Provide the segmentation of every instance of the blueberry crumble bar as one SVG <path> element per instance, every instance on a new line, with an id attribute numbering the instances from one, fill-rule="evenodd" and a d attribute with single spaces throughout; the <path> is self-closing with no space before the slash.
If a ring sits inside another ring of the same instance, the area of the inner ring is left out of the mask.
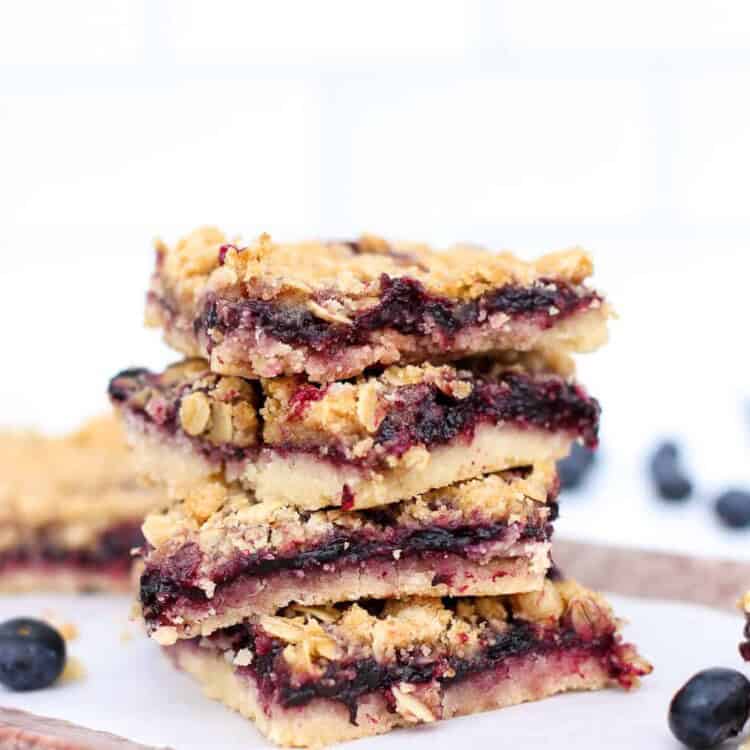
<path id="1" fill-rule="evenodd" d="M 413 595 L 438 596 L 503 594 L 540 589 L 550 565 L 549 548 L 556 508 L 557 478 L 553 464 L 510 471 L 464 482 L 381 508 L 362 511 L 323 510 L 309 511 L 267 503 L 252 503 L 247 493 L 237 494 L 208 516 L 205 507 L 184 502 L 148 516 L 143 528 L 149 547 L 140 586 L 141 609 L 150 632 L 162 644 L 209 633 L 260 612 L 272 613 L 293 602 L 309 605 Z"/>
<path id="2" fill-rule="evenodd" d="M 130 590 L 131 550 L 143 543 L 140 527 L 145 515 L 162 501 L 161 493 L 142 488 L 136 481 L 122 431 L 114 416 L 108 415 L 88 423 L 75 433 L 61 438 L 53 438 L 30 432 L 7 432 L 0 434 L 0 591 L 10 592 L 38 590 L 76 591 L 87 590 Z"/>
<path id="3" fill-rule="evenodd" d="M 351 380 L 320 385 L 296 376 L 255 381 L 212 373 L 204 359 L 187 360 L 157 374 L 144 370 L 127 370 L 111 379 L 110 398 L 123 417 L 139 468 L 146 477 L 164 484 L 172 498 L 219 503 L 231 490 L 252 490 L 258 500 L 311 509 L 334 506 L 347 510 L 376 507 L 486 473 L 558 459 L 567 454 L 573 441 L 580 440 L 593 449 L 597 441 L 599 406 L 572 377 L 568 357 L 519 354 L 492 360 L 470 360 L 449 365 L 395 366 Z"/>
<path id="4" fill-rule="evenodd" d="M 273 615 L 258 615 L 208 636 L 179 641 L 165 649 L 176 665 L 199 680 L 208 696 L 221 701 L 254 721 L 261 733 L 282 746 L 313 747 L 387 732 L 396 727 L 422 724 L 539 699 L 562 691 L 600 689 L 608 686 L 635 687 L 652 668 L 619 634 L 619 623 L 605 599 L 571 581 L 547 580 L 541 591 L 494 597 L 441 599 L 419 597 L 318 607 L 293 606 Z"/>
<path id="5" fill-rule="evenodd" d="M 391 243 L 371 235 L 352 242 L 276 244 L 265 234 L 249 246 L 230 240 L 217 229 L 203 227 L 171 246 L 158 242 L 156 267 L 147 301 L 146 324 L 162 328 L 168 344 L 188 356 L 208 358 L 214 372 L 255 378 L 304 373 L 311 381 L 324 382 L 354 377 L 372 366 L 456 359 L 480 353 L 547 348 L 590 352 L 606 341 L 606 326 L 610 311 L 600 294 L 583 284 L 593 271 L 590 257 L 579 248 L 551 254 L 527 263 L 506 252 L 497 254 L 467 244 L 439 252 L 417 243 Z"/>
<path id="6" fill-rule="evenodd" d="M 738 603 L 738 608 L 742 611 L 745 621 L 743 632 L 743 639 L 739 646 L 740 654 L 744 660 L 750 662 L 750 591 L 747 591 Z"/>

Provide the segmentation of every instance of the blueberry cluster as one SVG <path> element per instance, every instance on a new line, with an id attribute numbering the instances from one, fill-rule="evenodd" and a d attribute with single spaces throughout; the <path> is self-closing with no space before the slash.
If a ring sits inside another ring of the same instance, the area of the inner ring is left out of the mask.
<path id="1" fill-rule="evenodd" d="M 665 441 L 658 445 L 650 457 L 648 464 L 649 476 L 659 497 L 670 502 L 682 502 L 688 500 L 693 494 L 694 484 L 683 464 L 678 445 L 675 441 Z M 750 527 L 750 491 L 737 488 L 730 488 L 719 495 L 712 503 L 720 522 L 728 528 L 739 529 Z"/>

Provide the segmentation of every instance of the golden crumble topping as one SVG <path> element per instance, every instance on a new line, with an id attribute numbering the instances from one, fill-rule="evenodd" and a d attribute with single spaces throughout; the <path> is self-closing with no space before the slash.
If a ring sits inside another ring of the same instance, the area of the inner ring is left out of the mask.
<path id="1" fill-rule="evenodd" d="M 255 446 L 259 441 L 258 400 L 254 388 L 248 381 L 238 377 L 217 375 L 211 372 L 206 361 L 199 359 L 189 359 L 169 366 L 158 378 L 157 384 L 147 384 L 129 396 L 128 403 L 142 410 L 147 414 L 158 421 L 158 416 L 166 407 L 165 397 L 172 395 L 181 399 L 178 416 L 180 427 L 191 437 L 200 437 L 215 445 L 231 443 L 240 447 Z"/>
<path id="2" fill-rule="evenodd" d="M 101 531 L 120 522 L 139 520 L 164 501 L 161 493 L 143 488 L 136 482 L 135 475 L 119 424 L 113 416 L 107 415 L 90 421 L 74 434 L 54 439 L 34 432 L 7 432 L 0 434 L 0 547 L 11 546 L 37 528 L 52 531 L 60 543 L 68 547 L 81 547 L 93 540 Z"/>
<path id="3" fill-rule="evenodd" d="M 253 552 L 273 548 L 281 549 L 314 542 L 336 531 L 376 530 L 380 525 L 368 511 L 321 510 L 306 512 L 291 506 L 256 502 L 250 493 L 235 493 L 206 517 L 195 511 L 191 503 L 182 502 L 148 515 L 142 529 L 147 540 L 157 551 L 151 555 L 167 555 L 189 541 L 196 541 L 210 563 L 230 557 L 238 552 Z M 535 516 L 546 503 L 556 481 L 555 467 L 552 463 L 537 465 L 526 477 L 513 470 L 455 484 L 394 505 L 390 510 L 394 526 L 412 528 L 437 523 L 453 525 L 495 522 L 518 523 Z"/>
<path id="4" fill-rule="evenodd" d="M 159 242 L 156 247 L 160 255 L 160 278 L 172 297 L 181 305 L 192 310 L 203 291 L 224 291 L 243 287 L 265 299 L 281 296 L 290 301 L 307 304 L 312 312 L 323 319 L 336 322 L 348 322 L 348 314 L 371 304 L 378 291 L 382 274 L 397 277 L 408 276 L 421 282 L 431 293 L 457 299 L 474 299 L 492 289 L 508 284 L 528 285 L 542 278 L 560 279 L 577 286 L 592 274 L 591 257 L 579 248 L 548 254 L 533 262 L 524 262 L 508 252 L 496 253 L 470 245 L 458 245 L 443 251 L 436 251 L 424 244 L 399 242 L 393 243 L 374 236 L 364 236 L 356 243 L 303 242 L 292 244 L 277 244 L 264 234 L 246 248 L 211 226 L 194 231 L 171 246 Z M 325 293 L 338 295 L 344 299 L 334 299 Z M 223 246 L 223 264 L 218 258 Z"/>
<path id="5" fill-rule="evenodd" d="M 282 655 L 292 670 L 305 674 L 323 673 L 327 660 L 374 657 L 379 662 L 394 661 L 402 651 L 421 650 L 425 658 L 438 658 L 446 653 L 465 658 L 477 653 L 488 638 L 511 627 L 509 617 L 534 623 L 553 630 L 565 623 L 587 640 L 616 631 L 619 624 L 606 600 L 599 594 L 589 590 L 572 581 L 546 581 L 543 592 L 538 593 L 537 603 L 533 605 L 526 594 L 491 597 L 474 597 L 460 598 L 450 603 L 438 598 L 414 597 L 386 601 L 382 610 L 375 615 L 358 603 L 323 608 L 295 605 L 274 616 L 259 616 L 255 622 L 271 636 L 287 643 Z"/>

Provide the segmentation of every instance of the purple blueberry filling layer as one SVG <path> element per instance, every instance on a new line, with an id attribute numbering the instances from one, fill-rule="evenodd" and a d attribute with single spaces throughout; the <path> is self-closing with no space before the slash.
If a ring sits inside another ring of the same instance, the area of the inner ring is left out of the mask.
<path id="1" fill-rule="evenodd" d="M 596 447 L 600 406 L 596 400 L 589 397 L 581 387 L 558 378 L 536 379 L 520 373 L 507 372 L 491 380 L 477 380 L 469 397 L 460 399 L 447 395 L 433 385 L 421 384 L 406 386 L 398 390 L 391 409 L 380 425 L 375 436 L 375 443 L 384 447 L 389 454 L 403 455 L 414 443 L 429 446 L 446 444 L 459 437 L 471 438 L 476 427 L 481 424 L 510 423 L 519 427 L 534 427 L 550 431 L 562 431 L 581 437 L 590 448 Z"/>
<path id="2" fill-rule="evenodd" d="M 276 554 L 271 552 L 241 554 L 215 568 L 210 576 L 218 591 L 241 578 L 268 577 L 283 571 L 314 571 L 328 565 L 349 566 L 372 560 L 393 560 L 394 552 L 401 559 L 439 553 L 467 556 L 467 549 L 486 543 L 501 541 L 511 530 L 507 523 L 499 522 L 453 527 L 429 526 L 418 529 L 406 529 L 396 525 L 390 509 L 365 511 L 372 520 L 382 520 L 383 526 L 379 535 L 340 531 L 324 540 L 313 548 Z M 189 543 L 157 565 L 147 565 L 140 582 L 140 597 L 146 621 L 157 622 L 182 600 L 189 600 L 191 608 L 209 605 L 204 589 L 199 586 L 201 554 L 196 544 Z M 557 505 L 551 502 L 549 517 L 529 520 L 521 527 L 517 542 L 547 542 L 552 536 L 552 524 L 557 512 Z"/>
<path id="3" fill-rule="evenodd" d="M 479 325 L 496 313 L 502 313 L 515 320 L 524 318 L 541 328 L 550 328 L 557 322 L 583 309 L 600 298 L 595 292 L 560 280 L 542 280 L 530 287 L 509 284 L 470 301 L 457 301 L 429 293 L 420 281 L 407 277 L 393 278 L 383 273 L 380 282 L 380 301 L 373 307 L 354 316 L 350 325 L 328 322 L 317 317 L 304 307 L 289 307 L 258 299 L 229 300 L 208 296 L 193 326 L 196 335 L 207 334 L 207 342 L 210 349 L 213 331 L 224 336 L 234 331 L 259 329 L 269 336 L 291 346 L 308 348 L 319 353 L 332 354 L 348 347 L 366 344 L 374 331 L 393 330 L 405 335 L 434 337 L 437 332 L 448 344 L 461 330 Z"/>
<path id="4" fill-rule="evenodd" d="M 78 549 L 64 548 L 54 542 L 48 533 L 41 532 L 38 539 L 33 542 L 10 548 L 0 553 L 0 571 L 10 568 L 58 565 L 94 572 L 101 572 L 126 575 L 132 566 L 131 550 L 144 544 L 139 522 L 120 524 L 107 530 L 101 534 L 93 545 Z"/>
<path id="5" fill-rule="evenodd" d="M 238 672 L 253 678 L 266 705 L 278 703 L 285 707 L 302 706 L 317 698 L 339 701 L 348 708 L 351 721 L 355 723 L 358 699 L 369 693 L 384 692 L 387 701 L 390 697 L 389 688 L 402 682 L 418 684 L 436 681 L 446 687 L 494 669 L 513 658 L 543 656 L 558 652 L 572 660 L 571 671 L 577 664 L 593 657 L 607 665 L 612 678 L 626 683 L 630 675 L 625 674 L 630 668 L 617 657 L 618 643 L 614 629 L 590 640 L 583 640 L 572 627 L 563 626 L 558 630 L 547 630 L 522 620 L 512 620 L 505 631 L 490 635 L 477 655 L 467 658 L 454 655 L 426 659 L 420 650 L 399 653 L 395 661 L 383 664 L 370 657 L 329 663 L 323 676 L 301 682 L 291 675 L 282 654 L 285 644 L 254 625 L 238 625 L 221 631 L 222 642 L 229 641 L 233 649 L 247 648 L 253 655 L 252 666 L 240 668 Z"/>

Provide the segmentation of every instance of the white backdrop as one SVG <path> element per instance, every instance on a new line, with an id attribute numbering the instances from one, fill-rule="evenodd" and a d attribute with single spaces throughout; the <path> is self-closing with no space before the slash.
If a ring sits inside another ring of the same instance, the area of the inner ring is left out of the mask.
<path id="1" fill-rule="evenodd" d="M 467 240 L 516 249 L 525 256 L 579 242 L 596 253 L 598 282 L 621 312 L 608 350 L 581 362 L 582 377 L 604 404 L 602 463 L 585 494 L 564 500 L 560 530 L 572 536 L 750 558 L 750 534 L 720 531 L 709 509 L 709 499 L 728 483 L 750 485 L 750 416 L 741 406 L 750 398 L 747 293 L 750 270 L 747 177 L 750 172 L 750 5 L 744 2 L 632 2 L 619 5 L 588 0 L 428 0 L 232 2 L 228 0 L 30 0 L 0 4 L 0 304 L 4 347 L 0 386 L 0 423 L 63 430 L 105 407 L 105 381 L 116 370 L 132 364 L 159 366 L 174 357 L 141 324 L 143 294 L 152 262 L 150 242 L 157 233 L 168 239 L 206 221 L 249 235 L 265 230 L 280 238 L 351 235 L 363 231 L 442 242 Z M 701 492 L 686 509 L 664 508 L 652 497 L 642 472 L 643 456 L 660 434 L 682 437 Z"/>

